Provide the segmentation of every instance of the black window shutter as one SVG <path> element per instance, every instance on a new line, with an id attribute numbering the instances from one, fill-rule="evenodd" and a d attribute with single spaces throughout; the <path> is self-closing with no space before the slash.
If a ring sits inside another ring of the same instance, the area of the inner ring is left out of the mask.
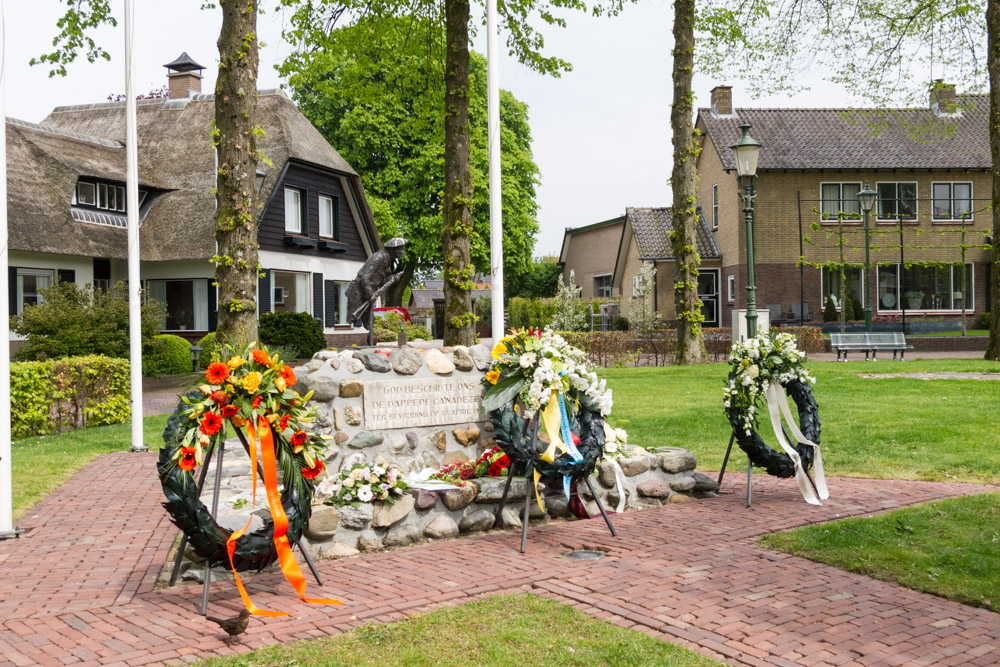
<path id="1" fill-rule="evenodd" d="M 340 240 L 340 201 L 339 197 L 333 197 L 333 229 L 334 239 L 338 241 Z"/>
<path id="2" fill-rule="evenodd" d="M 17 267 L 8 267 L 9 287 L 9 315 L 13 316 L 17 315 Z"/>
<path id="3" fill-rule="evenodd" d="M 262 270 L 263 275 L 259 280 L 259 314 L 263 315 L 272 311 L 272 297 L 271 274 L 270 270 Z"/>
<path id="4" fill-rule="evenodd" d="M 57 269 L 58 279 L 59 282 L 75 283 L 75 270 L 61 269 Z"/>
<path id="5" fill-rule="evenodd" d="M 323 273 L 313 273 L 313 301 L 314 317 L 322 324 L 324 321 L 324 306 Z"/>
<path id="6" fill-rule="evenodd" d="M 208 287 L 207 295 L 208 317 L 208 331 L 216 331 L 218 322 L 217 297 L 216 289 L 214 285 L 214 278 L 207 279 Z"/>
<path id="7" fill-rule="evenodd" d="M 335 327 L 337 323 L 337 313 L 338 287 L 336 281 L 324 280 L 325 292 L 325 327 Z"/>
<path id="8" fill-rule="evenodd" d="M 110 280 L 111 276 L 110 260 L 105 258 L 94 258 L 93 262 L 94 280 Z"/>

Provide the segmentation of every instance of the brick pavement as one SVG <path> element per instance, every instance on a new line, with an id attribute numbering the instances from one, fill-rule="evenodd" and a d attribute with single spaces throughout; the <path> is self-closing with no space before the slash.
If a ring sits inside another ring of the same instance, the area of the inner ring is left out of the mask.
<path id="1" fill-rule="evenodd" d="M 764 533 L 841 517 L 863 515 L 936 498 L 984 492 L 988 488 L 974 485 L 843 479 L 830 480 L 832 500 L 818 508 L 805 505 L 792 481 L 755 476 L 753 509 L 742 506 L 745 477 L 730 474 L 726 494 L 716 499 L 650 509 L 614 517 L 620 537 L 612 539 L 601 520 L 559 523 L 531 528 L 527 555 L 518 553 L 519 535 L 509 531 L 319 564 L 327 585 L 321 592 L 345 601 L 339 608 L 301 604 L 279 573 L 254 576 L 248 586 L 255 601 L 263 607 L 293 612 L 290 617 L 252 620 L 244 644 L 229 648 L 196 611 L 200 584 L 155 591 L 154 582 L 176 533 L 161 510 L 154 454 L 117 453 L 103 456 L 26 514 L 19 527 L 32 529 L 22 539 L 0 542 L 0 666 L 44 664 L 129 665 L 182 662 L 300 639 L 334 634 L 371 621 L 383 622 L 495 592 L 526 590 L 569 603 L 589 613 L 739 665 L 904 665 L 997 664 L 1000 660 L 1000 615 L 756 547 L 755 538 Z M 239 599 L 230 581 L 212 585 L 212 610 L 217 616 L 238 609 Z M 594 562 L 574 562 L 559 557 L 569 547 L 607 547 L 608 557 Z"/>

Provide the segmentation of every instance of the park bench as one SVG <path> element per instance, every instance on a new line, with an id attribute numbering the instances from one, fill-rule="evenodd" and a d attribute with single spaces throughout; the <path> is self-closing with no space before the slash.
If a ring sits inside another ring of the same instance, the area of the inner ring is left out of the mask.
<path id="1" fill-rule="evenodd" d="M 865 359 L 868 360 L 871 353 L 871 360 L 875 361 L 878 350 L 893 350 L 893 360 L 896 360 L 896 351 L 900 353 L 899 361 L 905 361 L 905 350 L 913 349 L 913 345 L 906 345 L 905 336 L 902 332 L 889 332 L 887 333 L 830 333 L 831 347 L 837 351 L 837 361 L 841 360 L 841 353 L 843 353 L 843 361 L 847 362 L 847 354 L 849 350 L 865 351 Z"/>

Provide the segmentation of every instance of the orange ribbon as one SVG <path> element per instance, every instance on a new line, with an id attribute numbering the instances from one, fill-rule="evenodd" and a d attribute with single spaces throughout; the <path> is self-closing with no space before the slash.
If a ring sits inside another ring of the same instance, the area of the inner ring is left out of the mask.
<path id="1" fill-rule="evenodd" d="M 262 461 L 262 470 L 267 498 L 274 526 L 274 534 L 273 538 L 282 572 L 304 602 L 316 604 L 343 604 L 337 600 L 312 598 L 305 597 L 306 585 L 305 579 L 292 553 L 290 543 L 287 537 L 288 523 L 277 487 L 276 458 L 272 431 L 265 419 L 261 417 L 258 422 Z M 289 613 L 271 611 L 258 608 L 250 599 L 233 564 L 233 558 L 236 540 L 243 535 L 250 525 L 249 520 L 247 526 L 233 533 L 227 541 L 227 548 L 237 587 L 246 607 L 251 614 L 263 616 L 281 616 Z M 246 425 L 249 443 L 253 482 L 251 507 L 255 504 L 257 470 L 256 445 L 258 436 L 251 418 Z"/>

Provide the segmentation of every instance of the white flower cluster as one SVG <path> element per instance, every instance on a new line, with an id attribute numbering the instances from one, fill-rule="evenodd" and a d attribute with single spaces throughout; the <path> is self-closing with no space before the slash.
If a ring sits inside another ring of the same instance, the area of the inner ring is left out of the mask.
<path id="1" fill-rule="evenodd" d="M 728 359 L 733 368 L 728 382 L 723 390 L 725 408 L 735 408 L 742 411 L 745 434 L 749 436 L 756 422 L 758 400 L 763 397 L 773 381 L 782 386 L 793 381 L 814 384 L 815 380 L 804 367 L 805 353 L 797 348 L 795 336 L 785 333 L 776 333 L 772 330 L 742 342 L 734 342 Z"/>
<path id="2" fill-rule="evenodd" d="M 617 458 L 624 455 L 624 448 L 627 443 L 627 433 L 625 429 L 621 428 L 613 428 L 606 422 L 604 423 L 605 445 L 604 451 L 606 456 L 613 458 Z"/>

